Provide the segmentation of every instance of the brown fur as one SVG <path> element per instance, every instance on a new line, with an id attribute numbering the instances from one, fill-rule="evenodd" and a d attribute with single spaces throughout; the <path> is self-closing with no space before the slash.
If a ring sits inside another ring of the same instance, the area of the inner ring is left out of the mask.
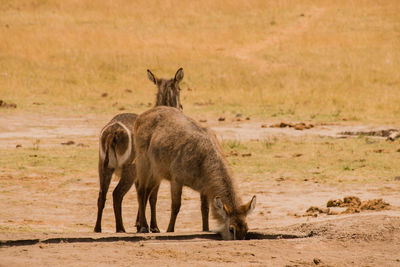
<path id="1" fill-rule="evenodd" d="M 167 231 L 173 232 L 177 215 L 180 209 L 182 188 L 184 185 L 200 192 L 202 201 L 203 225 L 206 216 L 208 225 L 208 213 L 205 217 L 203 209 L 207 207 L 207 213 L 210 201 L 214 203 L 212 206 L 213 214 L 220 223 L 225 224 L 221 232 L 224 239 L 244 239 L 248 229 L 245 218 L 255 205 L 255 196 L 247 205 L 242 205 L 229 169 L 219 144 L 214 134 L 207 129 L 200 126 L 192 119 L 187 117 L 182 113 L 174 109 L 166 107 L 156 107 L 138 116 L 134 124 L 135 140 L 135 148 L 137 155 L 138 194 L 139 206 L 139 222 L 141 231 L 146 232 L 148 227 L 145 215 L 145 209 L 148 198 L 154 189 L 158 187 L 162 179 L 168 179 L 171 184 L 171 197 L 172 201 L 170 222 Z"/>
<path id="2" fill-rule="evenodd" d="M 136 179 L 136 169 L 132 162 L 135 157 L 133 126 L 138 114 L 128 113 L 123 113 L 115 116 L 102 130 L 99 142 L 99 161 L 98 166 L 100 186 L 98 201 L 98 210 L 96 224 L 94 230 L 96 232 L 101 232 L 101 225 L 102 215 L 106 199 L 106 197 L 113 173 L 117 171 L 121 173 L 119 182 L 113 193 L 113 202 L 116 225 L 116 232 L 125 232 L 122 219 L 122 212 L 121 208 L 123 197 L 130 189 Z M 179 84 L 183 77 L 183 70 L 181 67 L 176 73 L 174 78 L 168 80 L 164 79 L 158 79 L 149 69 L 147 72 L 149 79 L 157 85 L 158 90 L 156 98 L 156 105 L 166 105 L 180 109 L 183 109 L 180 100 L 180 89 Z M 157 194 L 158 188 L 155 188 L 150 198 L 151 214 L 151 232 L 159 232 L 156 220 L 156 210 Z M 129 146 L 129 140 L 131 140 L 131 144 Z"/>

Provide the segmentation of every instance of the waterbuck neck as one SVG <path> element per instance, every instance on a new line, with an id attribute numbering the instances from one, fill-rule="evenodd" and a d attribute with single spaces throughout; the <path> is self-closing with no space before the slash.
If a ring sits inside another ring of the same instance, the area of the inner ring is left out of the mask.
<path id="1" fill-rule="evenodd" d="M 233 214 L 237 213 L 239 209 L 241 203 L 240 198 L 237 193 L 236 186 L 233 179 L 230 171 L 225 160 L 222 155 L 216 155 L 210 155 L 209 159 L 206 159 L 207 165 L 206 175 L 208 179 L 208 185 L 206 189 L 206 193 L 210 202 L 213 203 L 214 199 L 217 197 L 221 198 L 222 202 L 231 210 Z M 223 220 L 220 216 L 214 213 L 219 221 Z M 218 159 L 214 158 L 217 156 Z"/>

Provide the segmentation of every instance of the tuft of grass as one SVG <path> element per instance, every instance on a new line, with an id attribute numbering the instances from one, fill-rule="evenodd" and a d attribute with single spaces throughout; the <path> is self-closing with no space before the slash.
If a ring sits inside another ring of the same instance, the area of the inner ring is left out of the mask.
<path id="1" fill-rule="evenodd" d="M 266 150 L 270 150 L 275 143 L 276 143 L 278 139 L 275 137 L 271 138 L 265 138 L 265 139 L 261 141 L 261 143 L 265 148 Z"/>
<path id="2" fill-rule="evenodd" d="M 240 140 L 239 140 L 233 139 L 235 140 L 224 140 L 222 143 L 222 147 L 224 148 L 228 148 L 232 150 L 239 149 L 245 149 L 245 147 Z"/>

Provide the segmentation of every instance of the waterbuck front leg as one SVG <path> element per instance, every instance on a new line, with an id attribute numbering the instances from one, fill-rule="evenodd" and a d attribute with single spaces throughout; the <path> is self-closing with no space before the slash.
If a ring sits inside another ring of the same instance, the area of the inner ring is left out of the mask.
<path id="1" fill-rule="evenodd" d="M 182 188 L 183 186 L 182 184 L 178 183 L 172 179 L 170 184 L 171 186 L 171 215 L 169 225 L 167 231 L 168 232 L 174 232 L 174 230 L 176 219 L 180 209 L 181 203 Z"/>
<path id="2" fill-rule="evenodd" d="M 108 191 L 112 175 L 115 169 L 111 169 L 104 166 L 104 162 L 101 160 L 99 160 L 98 168 L 99 172 L 100 187 L 97 206 L 98 206 L 98 210 L 96 224 L 94 230 L 94 232 L 101 232 L 101 223 L 103 211 L 105 204 L 106 200 L 106 196 Z"/>
<path id="3" fill-rule="evenodd" d="M 201 193 L 200 198 L 201 196 L 201 204 L 202 222 L 203 231 L 209 231 L 209 205 L 207 195 Z"/>
<path id="4" fill-rule="evenodd" d="M 122 168 L 121 177 L 121 178 L 117 186 L 113 192 L 113 202 L 114 210 L 116 225 L 116 232 L 125 232 L 124 225 L 123 227 L 122 212 L 122 208 L 121 208 L 124 195 L 129 191 L 135 179 L 136 174 L 135 171 L 135 166 L 131 165 L 127 165 Z"/>

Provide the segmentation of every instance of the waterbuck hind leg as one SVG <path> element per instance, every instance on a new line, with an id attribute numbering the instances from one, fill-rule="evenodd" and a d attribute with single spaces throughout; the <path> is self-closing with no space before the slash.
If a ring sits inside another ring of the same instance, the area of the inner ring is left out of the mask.
<path id="1" fill-rule="evenodd" d="M 202 222 L 202 230 L 205 231 L 209 231 L 209 204 L 208 199 L 206 194 L 201 193 L 200 198 L 201 196 L 201 204 Z"/>
<path id="2" fill-rule="evenodd" d="M 138 156 L 136 160 L 136 165 L 137 179 L 135 185 L 137 192 L 138 208 L 138 212 L 136 224 L 138 234 L 139 233 L 149 233 L 149 228 L 147 223 L 146 214 L 146 206 L 149 194 L 148 193 L 148 183 L 147 178 L 150 177 L 150 171 L 148 161 L 140 156 Z"/>
<path id="3" fill-rule="evenodd" d="M 181 200 L 182 190 L 183 185 L 178 183 L 172 179 L 170 184 L 171 188 L 171 215 L 169 225 L 167 231 L 168 232 L 174 232 L 174 230 L 176 219 L 180 209 L 181 204 Z"/>
<path id="4" fill-rule="evenodd" d="M 135 167 L 132 165 L 127 165 L 129 166 L 124 166 L 121 173 L 121 178 L 117 186 L 113 192 L 113 202 L 114 210 L 116 225 L 116 232 L 125 232 L 124 225 L 123 227 L 122 212 L 122 203 L 124 196 L 130 189 L 135 179 Z"/>
<path id="5" fill-rule="evenodd" d="M 135 225 L 137 229 L 137 232 L 140 232 L 140 229 L 139 216 L 140 218 L 139 213 L 139 207 L 137 211 L 136 223 Z M 137 192 L 139 191 L 138 187 L 139 189 L 138 184 L 138 179 L 136 179 L 135 184 L 136 192 Z M 137 193 L 137 196 L 138 204 L 140 200 L 139 201 L 139 196 Z"/>
<path id="6" fill-rule="evenodd" d="M 154 233 L 159 233 L 160 231 L 157 225 L 156 214 L 156 207 L 159 185 L 157 185 L 152 191 L 149 199 L 151 211 L 151 218 L 150 227 L 150 231 Z"/>
<path id="7" fill-rule="evenodd" d="M 149 228 L 147 222 L 146 215 L 145 215 L 147 200 L 148 202 L 149 193 L 146 187 L 144 186 L 138 186 L 137 191 L 137 195 L 139 207 L 138 213 L 139 221 L 137 224 L 138 233 L 147 233 L 149 232 Z"/>
<path id="8" fill-rule="evenodd" d="M 101 223 L 103 211 L 105 204 L 106 200 L 106 196 L 108 191 L 114 169 L 110 169 L 106 167 L 103 166 L 103 161 L 99 160 L 99 168 L 98 166 L 99 171 L 100 189 L 99 193 L 97 207 L 98 205 L 98 210 L 96 224 L 94 230 L 94 232 L 101 232 Z"/>

